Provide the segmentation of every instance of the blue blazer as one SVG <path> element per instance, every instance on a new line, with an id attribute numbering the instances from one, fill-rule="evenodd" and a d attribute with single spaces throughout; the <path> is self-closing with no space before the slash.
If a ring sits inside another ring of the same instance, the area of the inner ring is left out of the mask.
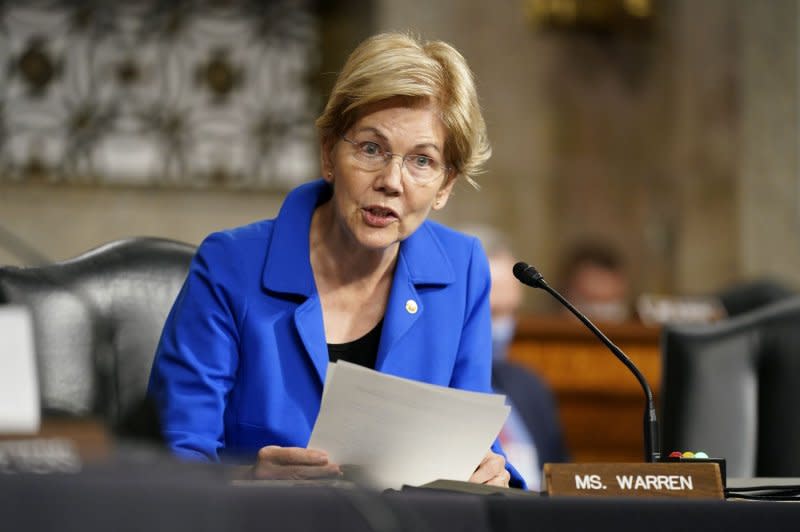
<path id="1" fill-rule="evenodd" d="M 219 460 L 223 453 L 251 457 L 264 445 L 306 446 L 319 409 L 328 360 L 328 354 L 320 302 L 312 272 L 309 255 L 309 233 L 313 209 L 330 198 L 331 188 L 323 180 L 300 186 L 287 196 L 277 218 L 210 235 L 199 247 L 186 280 L 165 323 L 150 377 L 149 392 L 159 409 L 164 435 L 173 452 L 183 457 Z M 378 371 L 434 384 L 490 393 L 491 342 L 488 297 L 490 286 L 488 262 L 477 240 L 427 220 L 401 245 L 385 315 L 376 364 Z M 522 485 L 521 479 L 509 465 L 515 484 Z M 417 303 L 417 312 L 407 311 L 409 300 Z"/>

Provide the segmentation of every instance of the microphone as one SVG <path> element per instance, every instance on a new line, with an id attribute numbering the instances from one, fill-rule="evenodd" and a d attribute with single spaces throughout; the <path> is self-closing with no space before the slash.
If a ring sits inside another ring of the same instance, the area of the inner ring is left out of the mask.
<path id="1" fill-rule="evenodd" d="M 514 276 L 522 283 L 532 287 L 545 290 L 577 317 L 583 324 L 597 336 L 600 340 L 633 374 L 643 389 L 646 402 L 644 413 L 644 453 L 646 462 L 658 462 L 660 458 L 660 447 L 658 439 L 658 425 L 652 391 L 644 376 L 627 355 L 606 337 L 592 322 L 560 294 L 546 283 L 542 275 L 533 267 L 524 262 L 517 262 L 513 268 Z"/>

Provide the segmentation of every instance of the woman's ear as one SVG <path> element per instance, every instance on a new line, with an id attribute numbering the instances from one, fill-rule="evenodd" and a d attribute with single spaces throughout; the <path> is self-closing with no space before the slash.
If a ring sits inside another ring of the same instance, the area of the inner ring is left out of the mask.
<path id="1" fill-rule="evenodd" d="M 457 176 L 454 172 L 452 175 L 448 174 L 447 180 L 437 192 L 436 195 L 433 206 L 433 210 L 440 210 L 446 205 L 449 198 L 452 193 L 453 188 L 457 179 Z"/>
<path id="2" fill-rule="evenodd" d="M 322 177 L 331 184 L 333 181 L 334 169 L 333 158 L 333 154 L 335 143 L 330 139 L 322 139 L 320 145 L 321 163 Z"/>

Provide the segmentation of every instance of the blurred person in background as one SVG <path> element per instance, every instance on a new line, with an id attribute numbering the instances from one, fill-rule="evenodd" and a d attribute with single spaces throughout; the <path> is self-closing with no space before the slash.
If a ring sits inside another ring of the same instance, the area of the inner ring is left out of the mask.
<path id="1" fill-rule="evenodd" d="M 621 323 L 631 319 L 631 291 L 628 273 L 620 253 L 612 245 L 594 241 L 577 244 L 568 254 L 559 270 L 561 274 L 560 293 L 591 320 L 609 323 Z M 558 311 L 562 313 L 570 312 L 559 304 Z"/>
<path id="2" fill-rule="evenodd" d="M 551 391 L 545 382 L 529 369 L 508 360 L 509 348 L 515 335 L 517 317 L 522 300 L 524 287 L 513 275 L 513 267 L 516 262 L 507 239 L 504 235 L 490 227 L 477 225 L 462 228 L 464 232 L 477 236 L 481 241 L 488 256 L 492 283 L 490 302 L 492 329 L 492 385 L 496 392 L 506 394 L 513 409 L 500 434 L 500 441 L 509 459 L 527 482 L 529 489 L 540 489 L 543 463 L 568 461 L 569 457 L 563 438 L 555 400 Z"/>

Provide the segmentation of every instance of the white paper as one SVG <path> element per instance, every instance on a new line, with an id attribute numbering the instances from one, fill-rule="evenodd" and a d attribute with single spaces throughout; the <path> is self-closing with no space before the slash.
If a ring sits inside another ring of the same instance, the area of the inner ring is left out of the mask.
<path id="1" fill-rule="evenodd" d="M 344 467 L 346 471 L 357 471 L 358 478 L 378 489 L 399 488 L 403 485 L 420 485 L 437 479 L 468 480 L 489 449 L 510 412 L 503 395 L 476 393 L 423 383 L 385 374 L 345 362 L 329 364 L 320 411 L 307 448 L 325 450 L 332 461 Z"/>
<path id="2" fill-rule="evenodd" d="M 469 401 L 476 401 L 482 404 L 489 403 L 500 405 L 505 405 L 506 396 L 501 394 L 476 392 L 462 389 L 438 386 L 418 381 L 403 378 L 392 375 L 380 373 L 362 366 L 343 361 L 339 363 L 348 365 L 348 371 L 360 371 L 366 374 L 373 374 L 377 373 L 381 376 L 390 379 L 398 380 L 410 386 L 418 386 L 422 388 L 432 389 L 454 397 Z M 334 371 L 338 364 L 329 364 L 328 369 Z"/>
<path id="3" fill-rule="evenodd" d="M 39 394 L 35 358 L 32 322 L 29 310 L 20 306 L 0 306 L 0 433 L 23 433 L 32 434 L 38 432 L 40 424 Z"/>

